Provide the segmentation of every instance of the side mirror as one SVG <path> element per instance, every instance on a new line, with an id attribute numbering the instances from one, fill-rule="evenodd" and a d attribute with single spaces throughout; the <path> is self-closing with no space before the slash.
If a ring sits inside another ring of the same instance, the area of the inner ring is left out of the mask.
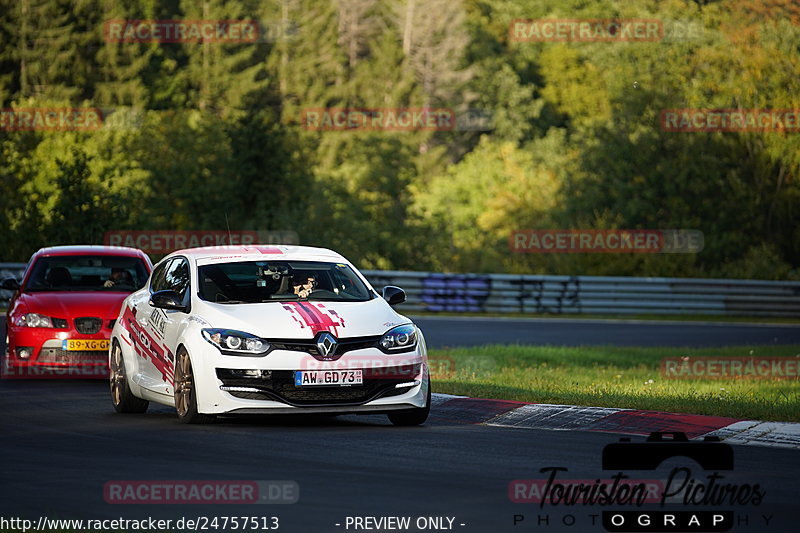
<path id="1" fill-rule="evenodd" d="M 178 294 L 171 290 L 161 290 L 163 291 L 158 291 L 152 294 L 150 299 L 149 304 L 154 307 L 167 310 L 174 310 L 186 312 L 187 307 L 183 305 Z"/>
<path id="2" fill-rule="evenodd" d="M 14 278 L 5 278 L 0 284 L 0 289 L 12 291 L 16 291 L 20 289 L 20 285 L 18 281 Z"/>
<path id="3" fill-rule="evenodd" d="M 394 286 L 384 286 L 382 293 L 383 298 L 391 305 L 396 305 L 402 303 L 406 301 L 406 294 L 404 290 L 398 287 Z"/>

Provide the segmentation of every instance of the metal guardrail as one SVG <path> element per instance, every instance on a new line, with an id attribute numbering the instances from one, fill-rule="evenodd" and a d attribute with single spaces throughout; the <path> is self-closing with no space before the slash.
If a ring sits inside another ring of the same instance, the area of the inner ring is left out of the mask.
<path id="1" fill-rule="evenodd" d="M 520 313 L 529 314 L 663 314 L 800 317 L 800 282 L 675 278 L 650 278 L 583 276 L 482 274 L 451 274 L 393 271 L 363 271 L 373 286 L 396 285 L 405 289 L 409 300 L 400 308 L 404 311 Z"/>
<path id="2" fill-rule="evenodd" d="M 364 274 L 377 290 L 386 285 L 398 285 L 406 291 L 408 300 L 399 307 L 403 311 L 550 314 L 665 314 L 800 317 L 800 282 L 679 278 L 657 278 L 490 274 L 449 274 L 422 272 L 364 270 Z M 25 263 L 0 263 L 0 279 L 21 276 Z M 8 291 L 0 291 L 0 303 L 5 303 L 12 294 Z"/>

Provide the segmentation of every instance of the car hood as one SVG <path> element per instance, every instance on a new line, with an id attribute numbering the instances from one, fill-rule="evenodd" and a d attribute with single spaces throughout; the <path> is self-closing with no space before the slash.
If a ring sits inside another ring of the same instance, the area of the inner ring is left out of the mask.
<path id="1" fill-rule="evenodd" d="M 117 318 L 122 301 L 130 294 L 119 292 L 87 291 L 65 291 L 63 292 L 33 292 L 21 294 L 18 301 L 27 312 L 34 312 L 57 318 L 63 318 L 91 316 L 105 319 Z"/>
<path id="2" fill-rule="evenodd" d="M 381 335 L 396 325 L 409 323 L 410 320 L 395 312 L 383 299 L 376 298 L 365 302 L 331 302 L 309 301 L 272 302 L 253 304 L 236 304 L 228 305 L 203 302 L 202 309 L 192 310 L 198 320 L 210 327 L 241 330 L 264 338 L 279 339 L 312 339 L 319 331 L 328 331 L 338 338 L 344 338 Z"/>

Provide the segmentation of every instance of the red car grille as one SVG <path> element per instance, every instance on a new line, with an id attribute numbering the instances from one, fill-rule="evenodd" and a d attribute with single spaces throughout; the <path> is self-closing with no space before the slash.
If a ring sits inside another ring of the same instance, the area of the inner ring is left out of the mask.
<path id="1" fill-rule="evenodd" d="M 75 326 L 78 332 L 82 334 L 94 334 L 100 331 L 102 326 L 103 322 L 100 318 L 92 317 L 80 317 L 75 319 Z"/>

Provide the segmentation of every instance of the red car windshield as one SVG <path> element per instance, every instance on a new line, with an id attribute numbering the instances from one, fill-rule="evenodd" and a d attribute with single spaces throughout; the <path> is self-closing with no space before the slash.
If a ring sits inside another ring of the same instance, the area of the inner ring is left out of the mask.
<path id="1" fill-rule="evenodd" d="M 41 257 L 33 264 L 31 274 L 24 288 L 24 292 L 53 291 L 99 291 L 132 292 L 144 286 L 149 274 L 143 262 L 136 257 L 75 255 L 77 256 L 59 256 Z"/>

